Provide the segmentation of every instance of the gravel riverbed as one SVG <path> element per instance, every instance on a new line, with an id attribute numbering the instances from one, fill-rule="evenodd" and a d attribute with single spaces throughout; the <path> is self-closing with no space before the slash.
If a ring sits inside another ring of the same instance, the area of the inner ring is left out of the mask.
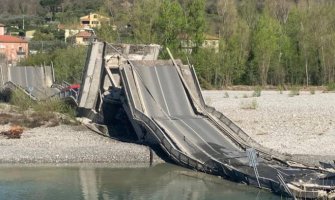
<path id="1" fill-rule="evenodd" d="M 260 97 L 252 97 L 253 91 L 225 91 L 204 91 L 203 95 L 207 103 L 213 106 L 235 122 L 248 134 L 262 145 L 282 153 L 297 155 L 298 160 L 314 164 L 319 160 L 326 161 L 335 160 L 335 93 L 324 93 L 317 91 L 312 95 L 309 91 L 301 92 L 298 96 L 290 97 L 289 92 L 285 91 L 281 94 L 277 91 L 262 91 Z M 24 130 L 21 139 L 8 139 L 4 136 L 0 136 L 0 163 L 79 163 L 150 163 L 150 148 L 143 145 L 122 142 L 99 135 L 82 126 L 74 126 L 62 125 L 48 128 L 42 127 Z M 153 152 L 154 163 L 164 162 Z M 0 125 L 0 132 L 10 129 L 9 125 Z"/>
<path id="2" fill-rule="evenodd" d="M 4 136 L 0 136 L 0 146 L 1 150 L 0 155 L 0 163 L 19 163 L 24 164 L 39 163 L 43 164 L 50 163 L 109 163 L 113 164 L 117 163 L 122 164 L 129 163 L 129 165 L 127 166 L 145 163 L 149 165 L 150 161 L 150 148 L 146 146 L 132 143 L 121 142 L 110 138 L 99 135 L 95 133 L 83 126 L 76 126 L 60 125 L 62 126 L 50 127 L 48 128 L 42 127 L 24 130 L 21 139 L 8 139 Z M 153 159 L 154 163 L 164 162 L 153 152 Z M 10 129 L 8 125 L 4 126 L 1 126 L 0 131 L 6 130 Z"/>
<path id="3" fill-rule="evenodd" d="M 244 130 L 248 134 L 262 145 L 282 153 L 296 154 L 306 158 L 310 156 L 318 158 L 325 157 L 321 160 L 331 160 L 335 159 L 335 93 L 324 93 L 317 90 L 314 95 L 309 91 L 301 91 L 300 95 L 291 97 L 289 90 L 282 93 L 278 91 L 262 91 L 260 97 L 252 97 L 253 91 L 204 91 L 203 95 L 206 101 L 209 105 L 213 106 L 232 120 Z"/>

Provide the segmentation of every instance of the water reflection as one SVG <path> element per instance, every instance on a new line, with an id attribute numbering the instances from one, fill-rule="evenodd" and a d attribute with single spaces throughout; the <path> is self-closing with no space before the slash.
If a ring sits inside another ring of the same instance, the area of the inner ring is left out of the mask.
<path id="1" fill-rule="evenodd" d="M 83 196 L 85 200 L 97 200 L 98 194 L 98 189 L 97 184 L 96 173 L 94 168 L 79 168 L 79 173 L 80 181 L 82 189 Z"/>
<path id="2" fill-rule="evenodd" d="M 266 191 L 259 190 L 255 188 L 237 184 L 225 181 L 216 177 L 193 172 L 170 164 L 164 164 L 149 168 L 141 168 L 131 169 L 80 167 L 64 167 L 46 168 L 38 167 L 32 168 L 22 167 L 6 168 L 4 167 L 0 168 L 0 199 L 81 199 L 85 200 L 106 199 L 118 200 L 131 199 L 147 200 L 166 199 L 166 200 L 175 199 L 206 200 L 209 199 L 227 199 L 242 200 L 246 199 L 259 200 L 263 199 L 272 200 L 281 199 Z"/>

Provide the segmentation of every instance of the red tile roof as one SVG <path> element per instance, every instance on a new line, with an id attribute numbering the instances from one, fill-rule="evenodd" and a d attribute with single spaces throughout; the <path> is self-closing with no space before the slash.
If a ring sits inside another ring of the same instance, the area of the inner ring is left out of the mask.
<path id="1" fill-rule="evenodd" d="M 0 35 L 0 42 L 5 43 L 26 43 L 28 42 L 20 38 L 12 36 L 6 35 Z"/>

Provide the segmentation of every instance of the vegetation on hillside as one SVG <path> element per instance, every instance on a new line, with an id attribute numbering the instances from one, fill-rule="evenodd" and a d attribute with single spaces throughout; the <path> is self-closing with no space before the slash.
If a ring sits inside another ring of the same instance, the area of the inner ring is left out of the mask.
<path id="1" fill-rule="evenodd" d="M 103 25 L 101 29 L 96 31 L 98 37 L 109 42 L 156 43 L 169 47 L 177 57 L 181 58 L 186 62 L 187 58 L 195 67 L 203 86 L 219 88 L 235 84 L 256 85 L 332 85 L 335 81 L 335 16 L 335 2 L 331 0 L 312 1 L 308 0 L 250 0 L 246 1 L 236 0 L 147 0 L 140 1 L 126 0 L 29 0 L 25 1 L 13 0 L 5 0 L 0 9 L 3 20 L 9 22 L 18 21 L 22 15 L 36 20 L 27 21 L 27 26 L 39 25 L 42 19 L 47 18 L 65 24 L 79 23 L 79 17 L 90 12 L 96 12 L 109 16 L 113 25 L 117 26 L 116 31 L 107 25 Z M 220 37 L 220 45 L 218 54 L 210 49 L 200 48 L 206 34 Z M 188 40 L 194 42 L 194 49 L 191 54 L 184 53 L 180 47 L 180 38 L 181 34 Z M 39 30 L 40 38 L 55 40 L 59 39 L 54 32 L 50 31 L 43 35 L 47 31 Z M 60 64 L 53 59 L 55 66 L 65 66 L 65 60 Z M 62 47 L 62 51 L 72 53 L 68 48 Z M 69 67 L 73 66 L 75 61 L 71 59 Z M 63 72 L 61 78 L 66 77 L 67 72 Z M 166 52 L 163 52 L 162 57 L 166 57 Z"/>
<path id="2" fill-rule="evenodd" d="M 85 64 L 87 51 L 87 47 L 83 46 L 69 46 L 65 48 L 58 48 L 50 52 L 43 52 L 33 55 L 31 55 L 26 59 L 20 63 L 21 65 L 30 66 L 38 65 L 42 64 L 49 65 L 53 65 L 55 71 L 56 77 L 56 81 L 60 83 L 63 81 L 66 81 L 70 83 L 80 83 L 82 75 L 83 68 Z"/>

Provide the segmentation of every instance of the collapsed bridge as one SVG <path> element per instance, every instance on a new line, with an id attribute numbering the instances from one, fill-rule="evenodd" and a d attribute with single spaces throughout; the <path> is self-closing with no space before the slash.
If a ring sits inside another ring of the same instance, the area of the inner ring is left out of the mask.
<path id="1" fill-rule="evenodd" d="M 207 173 L 220 176 L 233 181 L 268 189 L 277 194 L 294 198 L 313 199 L 335 199 L 335 169 L 333 164 L 324 164 L 322 168 L 315 168 L 291 161 L 290 157 L 279 154 L 269 149 L 264 148 L 251 138 L 233 122 L 228 118 L 205 103 L 193 66 L 184 64 L 179 60 L 175 60 L 170 53 L 170 60 L 157 60 L 160 46 L 154 45 L 111 45 L 106 43 L 94 42 L 89 50 L 79 94 L 75 99 L 80 116 L 90 119 L 90 126 L 97 131 L 105 131 L 102 125 L 111 119 L 122 118 L 117 114 L 123 111 L 136 134 L 139 141 L 149 143 L 158 144 L 170 158 L 180 165 Z"/>
<path id="2" fill-rule="evenodd" d="M 233 122 L 221 113 L 206 104 L 202 96 L 200 86 L 192 65 L 183 65 L 181 61 L 174 59 L 170 53 L 170 60 L 157 60 L 160 46 L 154 45 L 144 46 L 122 45 L 112 45 L 104 43 L 93 43 L 87 62 L 78 103 L 80 113 L 98 124 L 107 118 L 112 118 L 115 113 L 103 109 L 105 104 L 118 105 L 126 114 L 140 141 L 158 144 L 170 158 L 180 165 L 207 173 L 217 175 L 230 180 L 268 189 L 277 194 L 294 198 L 315 199 L 319 198 L 330 199 L 335 199 L 335 169 L 333 164 L 326 165 L 322 168 L 315 168 L 291 161 L 289 157 L 281 155 L 263 147 L 251 138 Z"/>
<path id="3" fill-rule="evenodd" d="M 217 175 L 230 180 L 268 189 L 277 194 L 294 198 L 315 199 L 321 198 L 328 199 L 335 199 L 335 169 L 333 164 L 324 164 L 322 168 L 315 168 L 291 161 L 289 157 L 281 155 L 269 149 L 264 148 L 251 138 L 233 122 L 221 113 L 206 104 L 202 96 L 200 86 L 192 65 L 183 65 L 181 61 L 174 59 L 170 53 L 170 60 L 157 60 L 160 46 L 154 45 L 113 45 L 97 42 L 92 45 L 88 58 L 78 102 L 80 114 L 97 123 L 96 130 L 101 131 L 99 124 L 115 116 L 115 112 L 123 111 L 126 115 L 136 133 L 139 141 L 158 144 L 170 158 L 180 165 L 207 173 Z M 104 109 L 107 104 L 121 107 L 112 111 Z"/>

